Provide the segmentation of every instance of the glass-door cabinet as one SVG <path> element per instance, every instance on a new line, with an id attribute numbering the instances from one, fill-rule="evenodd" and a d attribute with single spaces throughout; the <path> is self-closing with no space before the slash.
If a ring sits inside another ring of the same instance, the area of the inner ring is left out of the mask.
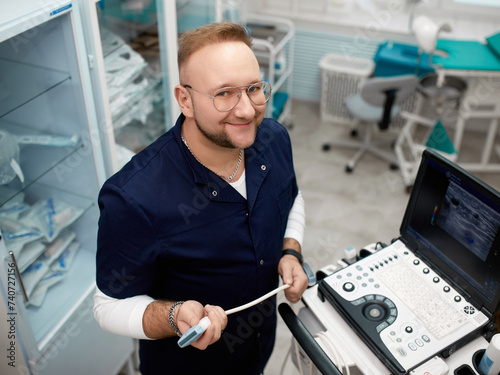
<path id="1" fill-rule="evenodd" d="M 0 366 L 1 374 L 67 374 L 76 369 L 85 369 L 85 374 L 117 373 L 133 351 L 133 341 L 102 332 L 93 318 L 92 308 L 95 285 L 95 259 L 98 212 L 97 193 L 106 176 L 101 138 L 90 81 L 89 67 L 80 16 L 74 2 L 25 0 L 3 3 L 0 18 L 0 256 L 2 260 L 0 271 L 1 303 L 0 341 L 3 345 Z"/>
<path id="2" fill-rule="evenodd" d="M 97 98 L 99 98 L 98 109 L 101 132 L 106 135 L 112 148 L 104 151 L 108 168 L 113 173 L 133 156 L 173 126 L 179 113 L 176 106 L 171 106 L 173 98 L 173 86 L 178 83 L 177 65 L 176 61 L 177 45 L 176 2 L 159 0 L 84 0 L 83 5 L 84 24 L 87 44 L 93 62 L 92 77 Z"/>

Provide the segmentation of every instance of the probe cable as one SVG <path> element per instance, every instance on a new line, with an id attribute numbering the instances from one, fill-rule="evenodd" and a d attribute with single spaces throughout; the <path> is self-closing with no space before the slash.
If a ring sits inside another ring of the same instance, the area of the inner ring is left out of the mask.
<path id="1" fill-rule="evenodd" d="M 196 325 L 187 330 L 178 341 L 178 345 L 183 348 L 193 343 L 201 337 L 201 336 L 210 325 L 211 322 L 208 316 L 200 320 L 200 322 Z M 235 308 L 231 309 L 225 311 L 226 315 L 229 315 L 246 309 L 255 305 L 276 294 L 282 290 L 287 289 L 291 285 L 285 284 L 258 298 L 246 304 L 240 306 Z"/>

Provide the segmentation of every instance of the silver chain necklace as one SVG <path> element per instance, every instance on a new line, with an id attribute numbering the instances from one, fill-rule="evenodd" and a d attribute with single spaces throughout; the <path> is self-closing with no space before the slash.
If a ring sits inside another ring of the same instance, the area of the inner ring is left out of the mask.
<path id="1" fill-rule="evenodd" d="M 240 149 L 237 164 L 234 171 L 233 171 L 232 175 L 227 177 L 219 174 L 216 174 L 220 177 L 229 181 L 230 182 L 232 182 L 238 171 L 240 166 L 243 159 L 244 152 L 243 149 Z M 188 144 L 182 133 L 181 134 L 181 138 L 183 142 L 187 148 L 196 160 L 207 169 L 210 169 L 201 162 L 194 154 L 188 145 Z"/>

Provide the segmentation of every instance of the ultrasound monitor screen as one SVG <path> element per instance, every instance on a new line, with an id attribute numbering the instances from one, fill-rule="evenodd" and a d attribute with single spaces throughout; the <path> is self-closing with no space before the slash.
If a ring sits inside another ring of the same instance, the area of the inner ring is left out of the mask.
<path id="1" fill-rule="evenodd" d="M 401 228 L 401 235 L 415 252 L 437 265 L 444 275 L 458 284 L 476 303 L 483 304 L 491 312 L 495 311 L 500 299 L 500 194 L 496 191 L 470 174 L 436 153 L 426 150 L 423 157 Z"/>
<path id="2" fill-rule="evenodd" d="M 484 262 L 487 258 L 489 252 L 493 245 L 500 223 L 500 213 L 493 209 L 456 183 L 451 180 L 440 208 L 436 206 L 440 213 L 434 217 L 434 223 L 459 242 Z"/>

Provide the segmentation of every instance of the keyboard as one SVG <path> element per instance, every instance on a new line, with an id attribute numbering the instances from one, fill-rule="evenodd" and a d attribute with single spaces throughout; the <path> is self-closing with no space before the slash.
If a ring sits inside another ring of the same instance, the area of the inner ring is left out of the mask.
<path id="1" fill-rule="evenodd" d="M 466 323 L 467 319 L 463 312 L 451 303 L 445 299 L 443 295 L 430 286 L 403 262 L 399 262 L 397 266 L 388 268 L 378 273 L 377 277 L 419 318 L 424 326 L 438 339 L 442 338 L 452 332 Z"/>

